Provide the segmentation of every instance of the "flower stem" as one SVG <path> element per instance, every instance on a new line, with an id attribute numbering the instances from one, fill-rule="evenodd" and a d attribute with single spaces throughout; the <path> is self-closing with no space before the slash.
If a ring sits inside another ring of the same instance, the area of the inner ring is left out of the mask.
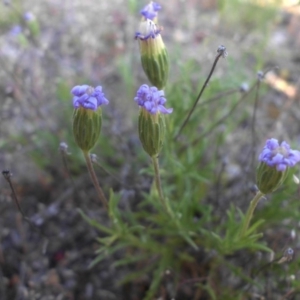
<path id="1" fill-rule="evenodd" d="M 152 160 L 154 168 L 155 175 L 154 176 L 155 180 L 155 184 L 158 192 L 160 201 L 166 212 L 172 215 L 172 213 L 166 199 L 165 198 L 163 194 L 160 177 L 159 166 L 159 162 L 157 157 L 153 155 Z"/>
<path id="2" fill-rule="evenodd" d="M 221 56 L 224 56 L 224 52 L 218 52 L 218 53 L 215 59 L 212 67 L 209 74 L 204 83 L 193 105 L 186 118 L 180 128 L 178 132 L 175 136 L 175 140 L 177 140 L 177 139 L 185 126 L 189 120 L 199 101 L 204 91 L 207 86 L 210 79 Z"/>
<path id="3" fill-rule="evenodd" d="M 106 210 L 108 210 L 108 202 L 100 186 L 95 172 L 93 166 L 90 156 L 89 152 L 87 151 L 83 151 L 84 156 L 86 161 L 87 167 L 92 181 L 96 190 L 98 197 L 102 203 Z"/>
<path id="4" fill-rule="evenodd" d="M 246 213 L 245 217 L 240 233 L 240 237 L 244 237 L 247 231 L 255 209 L 257 205 L 260 200 L 264 195 L 262 192 L 258 191 L 254 198 L 251 201 L 248 209 Z"/>

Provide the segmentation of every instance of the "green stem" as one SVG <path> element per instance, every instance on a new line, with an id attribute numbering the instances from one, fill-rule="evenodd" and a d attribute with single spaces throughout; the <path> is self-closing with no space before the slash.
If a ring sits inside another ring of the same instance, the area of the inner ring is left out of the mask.
<path id="1" fill-rule="evenodd" d="M 260 200 L 264 195 L 262 192 L 258 191 L 254 198 L 251 201 L 248 209 L 246 213 L 245 218 L 243 223 L 242 228 L 240 232 L 240 237 L 244 237 L 247 231 L 255 209 L 257 205 Z"/>
<path id="2" fill-rule="evenodd" d="M 98 197 L 102 203 L 106 210 L 108 210 L 108 202 L 100 186 L 95 172 L 93 166 L 90 156 L 89 152 L 87 151 L 83 151 L 84 156 L 86 161 L 87 167 L 92 181 L 96 190 Z"/>
<path id="3" fill-rule="evenodd" d="M 178 132 L 175 136 L 175 140 L 177 140 L 177 139 L 185 126 L 189 120 L 199 101 L 204 91 L 207 86 L 210 79 L 214 71 L 220 57 L 224 55 L 224 52 L 219 52 L 214 61 L 213 65 L 208 76 L 205 81 L 194 103 L 188 114 L 180 128 Z"/>
<path id="4" fill-rule="evenodd" d="M 164 198 L 162 189 L 161 184 L 159 168 L 159 162 L 157 157 L 153 156 L 152 159 L 153 164 L 154 168 L 155 175 L 154 176 L 155 180 L 155 184 L 158 192 L 160 201 L 166 212 L 170 214 L 171 213 L 170 208 L 165 198 Z"/>

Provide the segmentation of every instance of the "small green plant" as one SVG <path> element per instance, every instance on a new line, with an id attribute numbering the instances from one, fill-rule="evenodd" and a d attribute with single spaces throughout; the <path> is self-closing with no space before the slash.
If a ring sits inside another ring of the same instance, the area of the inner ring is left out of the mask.
<path id="1" fill-rule="evenodd" d="M 51 154 L 57 152 L 58 144 L 63 161 L 63 166 L 72 184 L 66 195 L 83 193 L 81 182 L 85 181 L 85 163 L 98 199 L 97 205 L 103 216 L 96 217 L 85 202 L 76 203 L 80 216 L 75 215 L 90 225 L 91 233 L 97 231 L 97 249 L 89 268 L 109 262 L 112 269 L 124 270 L 120 285 L 144 283 L 140 293 L 135 299 L 142 300 L 167 299 L 192 300 L 240 300 L 268 297 L 271 289 L 275 290 L 279 299 L 289 299 L 300 292 L 298 260 L 292 248 L 300 215 L 300 205 L 297 185 L 293 183 L 294 168 L 300 159 L 300 151 L 292 150 L 288 144 L 269 137 L 257 161 L 256 149 L 270 132 L 257 133 L 257 109 L 260 96 L 263 92 L 265 73 L 259 71 L 256 78 L 250 77 L 233 55 L 229 57 L 225 46 L 221 45 L 215 49 L 211 68 L 204 77 L 198 60 L 186 58 L 184 48 L 167 48 L 168 39 L 163 40 L 164 31 L 157 16 L 162 6 L 152 1 L 140 11 L 141 21 L 134 36 L 141 52 L 117 57 L 117 84 L 113 83 L 123 103 L 117 105 L 122 114 L 130 101 L 136 104 L 130 113 L 134 123 L 134 134 L 125 130 L 118 134 L 118 125 L 112 124 L 119 116 L 110 109 L 115 100 L 109 96 L 110 105 L 102 111 L 102 105 L 109 104 L 99 84 L 94 88 L 88 84 L 77 85 L 71 89 L 74 111 L 69 110 L 70 94 L 70 80 L 59 76 L 50 84 L 60 109 L 55 112 L 58 120 L 51 130 L 43 129 L 29 136 L 33 146 L 29 154 L 40 170 L 52 169 L 55 164 Z M 269 19 L 274 13 L 273 7 L 263 10 L 253 1 L 236 1 L 218 1 L 222 22 L 228 16 L 226 25 L 242 24 L 242 32 L 261 22 L 261 35 L 268 34 Z M 31 13 L 26 13 L 22 19 L 21 26 L 15 26 L 10 33 L 24 53 L 44 44 L 40 42 L 42 27 Z M 263 56 L 259 55 L 267 43 L 265 39 L 242 56 L 246 60 L 250 52 L 255 58 L 256 66 L 263 66 Z M 1 145 L 8 151 L 12 150 L 11 140 L 24 147 L 28 142 L 28 136 L 19 134 L 7 140 L 1 138 Z M 21 210 L 11 179 L 12 174 L 5 169 L 2 174 L 9 184 L 17 207 Z M 44 120 L 45 112 L 39 110 L 40 105 L 30 105 L 35 93 L 28 93 L 30 112 L 35 110 Z M 140 78 L 131 68 L 137 62 L 149 82 L 138 82 Z M 125 5 L 132 14 L 137 14 L 139 2 L 132 0 Z M 106 171 L 107 179 L 98 179 L 94 166 L 100 167 Z M 215 70 L 226 61 L 227 73 L 217 77 Z M 78 55 L 75 42 L 78 37 L 77 30 L 68 55 Z M 46 88 L 35 85 L 40 101 Z M 129 169 L 127 176 L 130 182 L 123 182 L 124 175 L 115 171 Z M 77 82 L 90 82 L 92 77 L 77 77 Z M 65 126 L 69 119 L 73 120 L 71 136 L 71 126 Z M 130 158 L 123 153 L 124 149 L 130 149 Z M 123 199 L 129 190 L 133 198 Z M 22 212 L 22 216 L 30 224 L 34 224 Z M 45 51 L 43 59 L 52 62 Z M 232 14 L 236 7 L 240 7 L 239 14 Z M 72 176 L 83 175 L 79 180 L 73 180 Z M 106 95 L 106 82 L 104 77 L 103 85 Z M 11 18 L 21 19 L 19 14 Z M 84 201 L 90 195 L 83 195 Z"/>
<path id="2" fill-rule="evenodd" d="M 207 149 L 211 148 L 208 134 L 216 133 L 215 129 L 232 114 L 238 105 L 255 89 L 257 93 L 264 74 L 259 72 L 258 80 L 250 89 L 245 85 L 229 90 L 210 100 L 200 102 L 220 58 L 227 57 L 226 48 L 222 45 L 217 50 L 217 54 L 212 67 L 197 96 L 190 90 L 184 90 L 184 78 L 172 86 L 167 81 L 169 68 L 166 49 L 162 41 L 160 29 L 157 24 L 157 13 L 161 8 L 159 4 L 151 2 L 141 12 L 142 18 L 140 28 L 136 35 L 140 45 L 142 66 L 153 87 L 143 84 L 138 90 L 134 99 L 140 108 L 138 127 L 139 138 L 145 151 L 152 160 L 153 167 L 143 171 L 153 176 L 153 185 L 141 198 L 135 210 L 125 211 L 119 208 L 120 196 L 111 189 L 108 204 L 109 227 L 99 221 L 90 218 L 80 209 L 81 216 L 102 235 L 97 239 L 100 245 L 91 267 L 105 259 L 121 251 L 122 257 L 114 261 L 114 267 L 132 266 L 132 271 L 123 279 L 123 283 L 135 281 L 143 274 L 150 274 L 150 284 L 143 297 L 144 300 L 154 299 L 164 279 L 165 272 L 172 272 L 174 289 L 170 293 L 171 298 L 180 293 L 181 282 L 193 278 L 189 272 L 184 274 L 184 268 L 202 268 L 203 263 L 207 266 L 200 279 L 194 278 L 196 285 L 195 292 L 211 299 L 244 299 L 248 294 L 251 286 L 257 286 L 255 275 L 243 273 L 243 268 L 229 261 L 228 257 L 233 256 L 242 251 L 252 257 L 255 252 L 271 253 L 271 249 L 267 246 L 260 231 L 264 225 L 263 217 L 253 220 L 255 209 L 262 198 L 280 188 L 284 183 L 291 168 L 300 161 L 300 151 L 292 150 L 286 142 L 279 143 L 276 139 L 269 139 L 260 155 L 256 178 L 257 190 L 245 214 L 233 202 L 227 211 L 220 214 L 214 213 L 214 206 L 208 200 L 212 191 L 219 181 L 215 177 L 218 163 Z M 240 284 L 244 284 L 244 289 L 238 290 L 225 286 L 225 281 L 217 284 L 218 270 L 221 265 L 234 277 L 238 277 Z M 240 95 L 211 116 L 205 106 L 228 95 Z M 92 142 L 87 151 L 94 145 L 97 139 L 90 136 L 97 126 L 92 122 L 87 133 L 83 122 L 80 132 L 85 143 Z M 94 99 L 90 92 L 87 97 L 73 92 L 75 101 L 88 109 Z M 173 105 L 173 109 L 165 108 L 167 96 Z M 215 138 L 221 146 L 224 141 L 221 135 Z M 199 263 L 197 256 L 200 252 L 204 262 Z M 158 163 L 159 155 L 163 159 L 162 167 Z M 167 95 L 162 89 L 167 85 Z M 171 115 L 172 110 L 180 112 Z"/>

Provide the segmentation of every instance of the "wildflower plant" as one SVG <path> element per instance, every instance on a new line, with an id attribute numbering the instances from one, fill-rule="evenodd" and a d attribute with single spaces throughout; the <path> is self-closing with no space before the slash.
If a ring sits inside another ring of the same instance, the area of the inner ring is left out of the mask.
<path id="1" fill-rule="evenodd" d="M 144 149 L 152 159 L 155 173 L 155 181 L 161 202 L 163 205 L 166 212 L 170 212 L 170 208 L 163 195 L 160 179 L 159 170 L 158 157 L 164 142 L 165 134 L 165 122 L 164 115 L 172 113 L 173 109 L 165 107 L 166 99 L 164 96 L 164 91 L 159 90 L 155 87 L 150 87 L 144 83 L 138 90 L 134 101 L 139 105 L 140 109 L 138 125 L 139 137 Z"/>
<path id="2" fill-rule="evenodd" d="M 256 176 L 258 191 L 256 195 L 251 202 L 245 218 L 243 226 L 241 230 L 241 234 L 242 236 L 246 234 L 250 222 L 255 209 L 260 199 L 266 194 L 272 193 L 278 189 L 284 182 L 287 177 L 289 170 L 297 164 L 300 160 L 300 151 L 291 149 L 288 143 L 287 144 L 284 140 L 280 145 L 277 139 L 272 138 L 266 141 L 266 144 L 259 156 L 259 165 L 257 169 Z"/>
<path id="3" fill-rule="evenodd" d="M 107 207 L 111 225 L 107 227 L 95 220 L 91 219 L 81 211 L 82 218 L 105 235 L 97 240 L 101 245 L 92 266 L 121 249 L 128 249 L 136 255 L 126 255 L 115 263 L 115 267 L 139 262 L 144 268 L 140 271 L 131 274 L 123 281 L 129 281 L 139 277 L 141 273 L 152 272 L 152 282 L 143 299 L 149 300 L 154 298 L 162 279 L 161 275 L 168 267 L 179 272 L 174 281 L 178 283 L 181 269 L 184 264 L 194 264 L 195 258 L 183 250 L 187 247 L 196 253 L 208 249 L 216 251 L 219 256 L 212 265 L 225 261 L 224 256 L 242 249 L 270 251 L 259 239 L 263 236 L 256 231 L 262 223 L 261 219 L 250 225 L 257 204 L 264 196 L 277 190 L 284 182 L 290 169 L 300 161 L 300 151 L 292 150 L 286 142 L 279 143 L 276 139 L 269 139 L 260 155 L 256 178 L 258 191 L 252 200 L 245 215 L 239 210 L 240 219 L 236 219 L 236 209 L 233 205 L 227 213 L 228 218 L 224 235 L 220 229 L 204 228 L 213 222 L 213 211 L 210 205 L 204 205 L 198 199 L 205 196 L 209 180 L 198 175 L 186 173 L 176 182 L 176 168 L 180 169 L 181 175 L 187 167 L 179 161 L 186 159 L 185 162 L 194 166 L 196 162 L 203 154 L 200 148 L 198 153 L 190 162 L 184 154 L 189 146 L 174 147 L 174 142 L 180 143 L 180 137 L 188 123 L 192 123 L 191 118 L 211 78 L 219 60 L 227 56 L 226 47 L 222 45 L 218 47 L 216 56 L 210 72 L 193 104 L 185 114 L 180 114 L 179 125 L 172 120 L 173 108 L 166 107 L 167 98 L 177 93 L 171 90 L 166 89 L 169 69 L 169 63 L 167 51 L 161 36 L 162 29 L 158 25 L 158 12 L 162 7 L 157 3 L 151 2 L 140 11 L 141 19 L 139 30 L 134 34 L 139 43 L 142 67 L 151 85 L 144 83 L 138 88 L 134 100 L 139 107 L 139 113 L 137 130 L 142 147 L 152 160 L 154 172 L 154 182 L 157 193 L 153 193 L 151 189 L 140 202 L 137 211 L 125 212 L 118 208 L 120 197 L 111 190 Z M 85 155 L 90 170 L 91 166 L 89 153 L 99 138 L 102 122 L 100 105 L 108 104 L 100 86 L 93 88 L 83 85 L 72 88 L 74 110 L 73 129 L 75 140 Z M 172 165 L 174 174 L 161 178 L 158 157 L 167 153 L 166 161 Z M 232 111 L 253 89 L 244 84 L 234 92 L 241 93 L 241 99 L 233 106 Z M 165 180 L 173 187 L 165 194 L 163 190 Z M 201 142 L 204 135 L 191 142 L 192 146 Z M 96 178 L 95 174 L 91 176 L 97 190 Z M 194 182 L 188 186 L 190 190 L 186 189 L 185 182 Z M 175 111 L 178 107 L 178 103 L 173 102 Z M 162 151 L 165 144 L 166 152 Z M 196 179 L 191 181 L 189 177 Z M 207 177 L 212 175 L 208 172 Z"/>
<path id="4" fill-rule="evenodd" d="M 155 2 L 151 2 L 140 12 L 142 16 L 138 31 L 136 32 L 135 37 L 139 42 L 141 59 L 142 66 L 144 71 L 152 85 L 156 87 L 160 90 L 165 88 L 167 82 L 169 71 L 169 61 L 167 51 L 162 38 L 161 33 L 162 29 L 156 24 L 158 17 L 157 18 L 158 12 L 161 8 L 161 6 Z"/>
<path id="5" fill-rule="evenodd" d="M 148 153 L 150 157 L 157 157 L 161 150 L 164 141 L 165 133 L 165 124 L 164 115 L 173 113 L 171 108 L 165 108 L 166 99 L 164 96 L 164 91 L 160 91 L 155 87 L 150 87 L 144 83 L 138 90 L 136 96 L 133 100 L 140 106 L 139 123 L 139 136 L 144 149 Z"/>
<path id="6" fill-rule="evenodd" d="M 35 38 L 39 38 L 38 37 L 40 33 L 40 29 L 38 21 L 35 16 L 32 12 L 26 12 L 23 17 L 26 24 L 27 25 L 31 35 Z"/>
<path id="7" fill-rule="evenodd" d="M 98 140 L 101 132 L 102 120 L 102 112 L 101 105 L 106 105 L 110 102 L 105 97 L 101 86 L 97 86 L 96 88 L 86 85 L 76 85 L 71 91 L 73 98 L 73 105 L 74 109 L 73 118 L 73 132 L 77 145 L 82 151 L 86 160 L 87 166 L 94 185 L 97 191 L 99 198 L 104 206 L 107 207 L 107 201 L 103 192 L 99 185 L 94 171 L 89 152 L 94 147 Z"/>

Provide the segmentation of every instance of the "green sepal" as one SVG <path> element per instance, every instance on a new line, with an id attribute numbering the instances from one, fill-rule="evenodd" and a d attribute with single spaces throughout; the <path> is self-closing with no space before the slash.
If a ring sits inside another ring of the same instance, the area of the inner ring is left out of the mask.
<path id="1" fill-rule="evenodd" d="M 271 167 L 266 164 L 267 163 L 261 162 L 258 167 L 257 170 L 256 180 L 258 189 L 264 194 L 268 194 L 275 191 L 276 190 L 282 185 L 286 178 L 288 174 L 288 169 L 287 167 L 285 171 L 278 171 L 275 167 Z"/>
<path id="2" fill-rule="evenodd" d="M 96 111 L 80 107 L 74 110 L 73 117 L 73 132 L 75 140 L 80 149 L 86 152 L 90 151 L 95 145 L 100 135 L 102 123 L 102 111 L 100 106 Z"/>
<path id="3" fill-rule="evenodd" d="M 165 135 L 165 123 L 164 116 L 160 113 L 153 115 L 151 114 L 143 108 L 141 108 L 140 112 L 138 125 L 139 137 L 143 147 L 147 154 L 152 157 L 157 157 L 162 147 Z"/>
<path id="4" fill-rule="evenodd" d="M 27 24 L 29 31 L 32 37 L 37 38 L 40 36 L 40 27 L 38 22 L 35 18 L 35 20 L 28 21 Z"/>
<path id="5" fill-rule="evenodd" d="M 156 87 L 160 90 L 163 89 L 166 85 L 168 77 L 169 71 L 169 65 L 168 54 L 166 48 L 163 48 L 159 53 L 155 54 L 149 53 L 143 54 L 141 57 L 141 61 L 143 69 L 148 78 L 152 85 Z"/>

